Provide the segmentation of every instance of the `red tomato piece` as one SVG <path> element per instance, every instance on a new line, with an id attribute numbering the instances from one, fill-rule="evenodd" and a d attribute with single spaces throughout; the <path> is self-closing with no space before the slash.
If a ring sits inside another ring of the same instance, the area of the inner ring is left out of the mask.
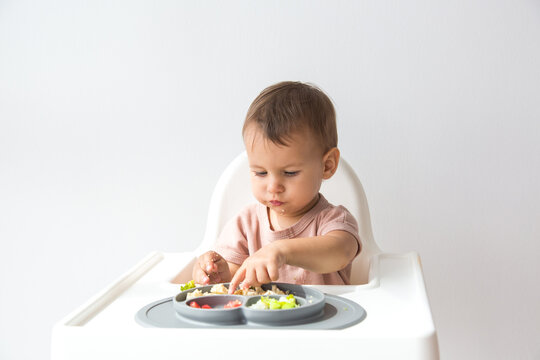
<path id="1" fill-rule="evenodd" d="M 238 307 L 242 305 L 242 302 L 238 300 L 231 300 L 225 305 L 224 306 L 225 309 L 229 308 L 233 308 Z"/>
<path id="2" fill-rule="evenodd" d="M 188 305 L 191 307 L 196 308 L 200 308 L 200 306 L 197 302 L 193 301 Z"/>
<path id="3" fill-rule="evenodd" d="M 207 304 L 205 304 L 200 307 L 203 309 L 212 309 L 212 307 Z"/>

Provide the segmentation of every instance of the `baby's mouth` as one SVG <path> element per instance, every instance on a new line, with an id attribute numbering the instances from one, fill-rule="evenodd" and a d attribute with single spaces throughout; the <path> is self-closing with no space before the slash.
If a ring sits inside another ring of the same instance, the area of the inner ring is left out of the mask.
<path id="1" fill-rule="evenodd" d="M 276 200 L 272 200 L 268 202 L 273 206 L 280 206 L 284 203 L 283 202 Z"/>

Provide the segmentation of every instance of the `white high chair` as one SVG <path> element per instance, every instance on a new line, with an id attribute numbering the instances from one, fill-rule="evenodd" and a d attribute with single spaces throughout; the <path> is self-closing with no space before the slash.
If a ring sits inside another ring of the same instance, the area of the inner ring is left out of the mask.
<path id="1" fill-rule="evenodd" d="M 366 310 L 367 317 L 358 324 L 339 330 L 294 330 L 283 328 L 240 329 L 146 328 L 135 322 L 134 315 L 144 306 L 162 298 L 170 298 L 180 291 L 178 284 L 191 280 L 191 271 L 197 256 L 211 247 L 225 223 L 246 204 L 255 201 L 251 194 L 246 153 L 241 153 L 226 169 L 219 180 L 212 195 L 204 239 L 194 252 L 176 253 L 153 252 L 116 281 L 55 325 L 52 336 L 52 360 L 109 359 L 125 358 L 134 359 L 171 359 L 213 356 L 221 358 L 237 358 L 242 355 L 262 357 L 279 356 L 314 359 L 336 357 L 372 359 L 393 359 L 438 360 L 439 356 L 437 337 L 426 293 L 419 256 L 415 252 L 392 254 L 382 252 L 374 242 L 366 198 L 360 182 L 352 169 L 345 160 L 341 159 L 337 173 L 323 184 L 321 191 L 331 203 L 344 205 L 357 218 L 363 250 L 353 263 L 352 285 L 312 286 L 326 293 L 340 296 L 356 302 Z"/>

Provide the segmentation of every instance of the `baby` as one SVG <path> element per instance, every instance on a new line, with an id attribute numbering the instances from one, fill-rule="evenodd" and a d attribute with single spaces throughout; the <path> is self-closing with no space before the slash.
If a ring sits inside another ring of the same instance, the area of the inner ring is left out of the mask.
<path id="1" fill-rule="evenodd" d="M 331 178 L 337 169 L 340 155 L 337 145 L 337 133 L 334 107 L 330 99 L 319 89 L 314 86 L 297 82 L 282 82 L 266 88 L 252 103 L 247 113 L 242 132 L 250 168 L 252 191 L 258 203 L 247 206 L 234 218 L 226 224 L 212 251 L 204 253 L 197 259 L 192 275 L 196 283 L 205 284 L 230 281 L 229 292 L 233 293 L 240 284 L 244 288 L 275 281 L 299 284 L 350 284 L 351 263 L 361 250 L 361 244 L 355 219 L 344 207 L 331 205 L 319 192 L 322 181 Z"/>

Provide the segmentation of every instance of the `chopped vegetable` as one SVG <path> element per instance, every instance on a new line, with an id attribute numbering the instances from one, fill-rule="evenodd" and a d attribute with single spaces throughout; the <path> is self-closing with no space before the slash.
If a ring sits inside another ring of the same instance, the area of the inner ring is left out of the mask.
<path id="1" fill-rule="evenodd" d="M 194 280 L 192 280 L 187 283 L 181 286 L 181 291 L 184 291 L 189 289 L 197 287 L 196 286 Z"/>
<path id="2" fill-rule="evenodd" d="M 224 306 L 225 309 L 231 308 L 235 308 L 241 306 L 242 304 L 243 303 L 239 300 L 231 300 L 225 305 Z"/>
<path id="3" fill-rule="evenodd" d="M 190 307 L 197 308 L 201 308 L 201 307 L 197 302 L 193 301 L 189 304 Z"/>
<path id="4" fill-rule="evenodd" d="M 207 304 L 200 305 L 195 301 L 193 301 L 188 305 L 193 308 L 211 309 L 213 308 L 211 306 Z"/>
<path id="5" fill-rule="evenodd" d="M 281 309 L 289 309 L 294 308 L 299 306 L 296 301 L 294 295 L 290 294 L 286 297 L 282 296 L 278 299 L 262 296 L 258 302 L 250 306 L 251 308 L 258 309 L 268 309 L 272 310 Z"/>

